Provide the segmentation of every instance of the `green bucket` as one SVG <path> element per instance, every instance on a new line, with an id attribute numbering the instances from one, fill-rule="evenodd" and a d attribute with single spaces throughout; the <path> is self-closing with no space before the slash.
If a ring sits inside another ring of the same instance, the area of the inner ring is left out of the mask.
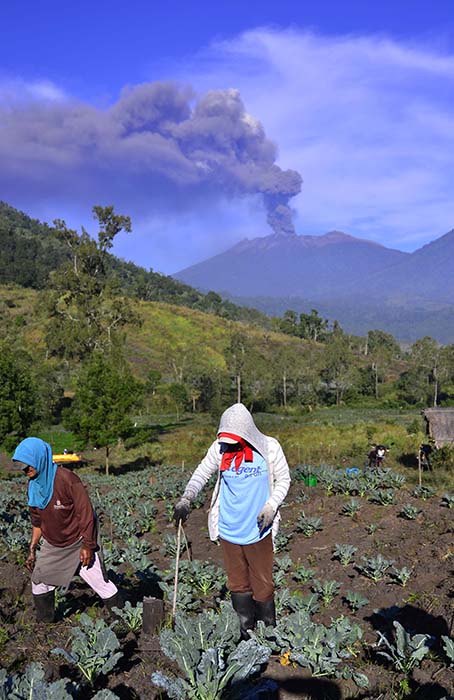
<path id="1" fill-rule="evenodd" d="M 316 476 L 312 475 L 306 475 L 303 480 L 306 486 L 313 487 L 315 487 L 317 484 L 317 480 Z"/>

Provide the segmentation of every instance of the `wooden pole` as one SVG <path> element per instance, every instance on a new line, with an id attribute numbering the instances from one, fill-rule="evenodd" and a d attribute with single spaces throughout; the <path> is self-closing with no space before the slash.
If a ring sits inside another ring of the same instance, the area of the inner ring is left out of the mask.
<path id="1" fill-rule="evenodd" d="M 151 597 L 143 597 L 143 617 L 142 630 L 145 635 L 155 635 L 159 630 L 165 617 L 164 612 L 164 603 L 162 599 L 158 599 Z"/>
<path id="2" fill-rule="evenodd" d="M 178 525 L 177 538 L 177 546 L 175 568 L 174 591 L 173 595 L 172 616 L 173 620 L 175 618 L 176 610 L 178 579 L 179 568 L 180 550 L 181 539 L 182 522 L 180 518 Z"/>
<path id="3" fill-rule="evenodd" d="M 421 453 L 421 449 L 419 449 L 418 452 L 418 472 L 419 486 L 422 486 L 422 470 Z"/>

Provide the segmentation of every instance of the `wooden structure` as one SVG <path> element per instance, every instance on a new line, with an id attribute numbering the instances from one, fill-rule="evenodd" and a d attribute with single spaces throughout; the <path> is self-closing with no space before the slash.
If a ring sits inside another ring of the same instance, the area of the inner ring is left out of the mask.
<path id="1" fill-rule="evenodd" d="M 437 449 L 446 445 L 454 446 L 454 408 L 429 408 L 423 410 L 422 413 L 426 421 L 426 430 L 429 437 Z"/>

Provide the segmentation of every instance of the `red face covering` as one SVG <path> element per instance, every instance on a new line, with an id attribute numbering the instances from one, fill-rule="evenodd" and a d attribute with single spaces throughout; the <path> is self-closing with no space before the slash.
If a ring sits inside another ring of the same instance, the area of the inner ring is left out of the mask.
<path id="1" fill-rule="evenodd" d="M 231 466 L 233 460 L 235 469 L 237 472 L 243 460 L 247 462 L 253 462 L 253 451 L 249 444 L 240 437 L 234 434 L 222 432 L 217 436 L 222 442 L 222 437 L 231 438 L 237 442 L 233 445 L 229 445 L 229 451 L 223 453 L 220 468 L 221 472 L 228 470 Z"/>

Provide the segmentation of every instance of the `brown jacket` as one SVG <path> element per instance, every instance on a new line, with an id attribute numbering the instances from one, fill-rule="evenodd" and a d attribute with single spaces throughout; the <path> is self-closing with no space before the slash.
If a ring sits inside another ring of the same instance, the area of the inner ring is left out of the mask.
<path id="1" fill-rule="evenodd" d="M 33 526 L 40 527 L 45 540 L 55 547 L 65 547 L 81 539 L 81 545 L 94 550 L 97 546 L 96 537 L 96 520 L 93 508 L 85 487 L 78 476 L 64 467 L 57 467 L 54 483 L 53 493 L 51 499 L 45 508 L 30 507 L 31 521 Z"/>

